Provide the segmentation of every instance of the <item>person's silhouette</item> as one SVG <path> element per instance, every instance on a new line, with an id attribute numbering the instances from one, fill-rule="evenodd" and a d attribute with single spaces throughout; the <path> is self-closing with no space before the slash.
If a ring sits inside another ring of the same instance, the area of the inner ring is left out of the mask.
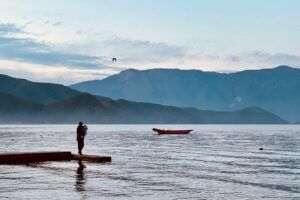
<path id="1" fill-rule="evenodd" d="M 114 57 L 113 59 L 112 57 L 112 62 L 116 62 L 117 60 L 118 59 Z"/>
<path id="2" fill-rule="evenodd" d="M 84 126 L 82 122 L 79 122 L 77 129 L 77 136 L 78 150 L 78 154 L 82 155 L 82 150 L 84 146 L 84 139 L 86 134 L 87 128 L 87 127 L 85 124 Z"/>

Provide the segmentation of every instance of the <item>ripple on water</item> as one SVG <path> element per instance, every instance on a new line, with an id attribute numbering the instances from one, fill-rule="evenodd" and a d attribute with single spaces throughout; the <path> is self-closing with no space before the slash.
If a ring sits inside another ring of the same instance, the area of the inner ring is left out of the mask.
<path id="1" fill-rule="evenodd" d="M 93 154 L 106 155 L 111 155 L 114 161 L 110 164 L 81 163 L 74 162 L 52 162 L 15 166 L 1 166 L 0 181 L 0 199 L 4 198 L 21 199 L 89 199 L 271 199 L 298 199 L 300 194 L 300 126 L 236 126 L 176 125 L 171 127 L 194 129 L 193 134 L 182 136 L 162 136 L 154 135 L 151 131 L 152 125 L 90 125 L 84 152 Z M 13 151 L 68 150 L 76 153 L 75 126 L 65 125 L 43 125 L 11 126 L 0 125 L 1 142 L 0 151 L 5 152 Z M 169 128 L 165 124 L 162 128 Z M 260 147 L 265 149 L 259 152 Z"/>

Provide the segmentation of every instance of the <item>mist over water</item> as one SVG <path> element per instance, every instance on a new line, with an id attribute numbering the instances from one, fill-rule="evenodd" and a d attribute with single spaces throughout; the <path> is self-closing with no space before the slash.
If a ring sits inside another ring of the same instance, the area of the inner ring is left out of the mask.
<path id="1" fill-rule="evenodd" d="M 0 165 L 0 199 L 6 198 L 17 199 L 175 199 L 299 199 L 300 195 L 300 126 L 288 125 L 280 126 L 264 125 L 144 125 L 88 125 L 89 129 L 85 143 L 84 154 L 91 154 L 112 156 L 112 164 L 83 163 L 71 162 L 49 162 L 26 165 Z M 76 125 L 0 125 L 0 152 L 49 151 L 68 151 L 77 152 L 76 133 Z M 152 127 L 179 129 L 194 129 L 191 135 L 156 135 L 151 131 Z M 263 147 L 263 151 L 258 150 Z"/>

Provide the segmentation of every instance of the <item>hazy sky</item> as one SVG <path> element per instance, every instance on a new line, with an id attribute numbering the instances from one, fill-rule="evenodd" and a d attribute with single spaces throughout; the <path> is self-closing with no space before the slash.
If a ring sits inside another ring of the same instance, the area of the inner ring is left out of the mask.
<path id="1" fill-rule="evenodd" d="M 90 79 L 99 79 L 127 68 L 145 69 L 158 67 L 163 68 L 200 69 L 207 71 L 236 71 L 246 69 L 268 68 L 280 65 L 289 65 L 300 68 L 300 0 L 294 0 L 87 0 L 0 0 L 0 73 L 40 81 L 57 82 L 67 84 Z M 111 62 L 112 57 L 118 57 L 116 64 Z"/>

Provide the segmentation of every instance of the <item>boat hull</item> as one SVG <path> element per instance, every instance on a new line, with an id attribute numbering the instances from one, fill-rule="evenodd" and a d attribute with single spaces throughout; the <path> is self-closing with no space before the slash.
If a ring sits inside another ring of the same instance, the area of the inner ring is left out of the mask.
<path id="1" fill-rule="evenodd" d="M 165 130 L 153 128 L 152 130 L 155 132 L 157 132 L 159 134 L 188 134 L 192 131 L 194 130 Z"/>

